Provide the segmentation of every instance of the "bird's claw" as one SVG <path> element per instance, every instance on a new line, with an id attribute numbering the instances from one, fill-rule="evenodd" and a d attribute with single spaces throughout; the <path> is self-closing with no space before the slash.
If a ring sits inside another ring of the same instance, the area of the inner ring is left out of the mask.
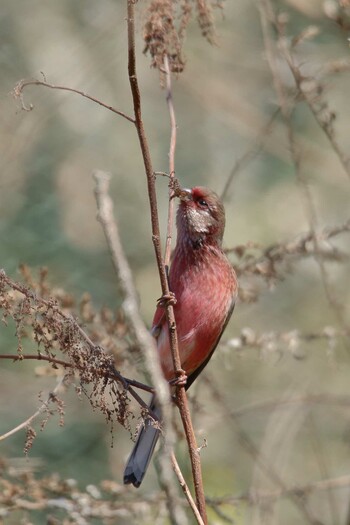
<path id="1" fill-rule="evenodd" d="M 170 291 L 168 292 L 170 293 L 165 294 L 157 300 L 157 305 L 160 307 L 167 308 L 165 307 L 172 305 L 173 307 L 176 303 L 176 298 L 174 293 Z"/>
<path id="2" fill-rule="evenodd" d="M 171 386 L 182 387 L 186 386 L 187 380 L 188 378 L 184 370 L 181 369 L 176 372 L 177 377 L 169 381 L 169 383 Z"/>

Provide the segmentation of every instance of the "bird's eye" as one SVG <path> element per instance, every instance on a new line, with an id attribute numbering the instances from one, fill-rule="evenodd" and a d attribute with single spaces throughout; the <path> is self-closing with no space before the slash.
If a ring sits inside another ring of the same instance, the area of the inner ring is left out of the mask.
<path id="1" fill-rule="evenodd" d="M 208 207 L 208 205 L 207 201 L 203 199 L 200 199 L 197 201 L 200 206 L 204 207 Z"/>

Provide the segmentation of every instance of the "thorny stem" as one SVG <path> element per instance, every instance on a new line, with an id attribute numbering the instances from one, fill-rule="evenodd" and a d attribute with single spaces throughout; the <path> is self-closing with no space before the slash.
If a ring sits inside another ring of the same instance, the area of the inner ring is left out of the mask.
<path id="1" fill-rule="evenodd" d="M 140 94 L 136 70 L 135 43 L 134 10 L 134 0 L 127 0 L 128 49 L 128 72 L 134 107 L 135 123 L 138 135 L 146 173 L 151 214 L 152 236 L 159 273 L 163 296 L 169 296 L 169 287 L 164 263 L 162 258 L 158 215 L 154 171 L 152 166 L 148 144 L 145 133 L 142 119 Z M 187 440 L 191 462 L 198 509 L 205 524 L 207 523 L 206 509 L 200 461 L 186 396 L 185 386 L 177 387 L 177 398 Z M 182 371 L 178 348 L 175 318 L 172 305 L 168 303 L 165 308 L 169 331 L 170 346 L 174 365 L 175 377 L 180 376 Z"/>

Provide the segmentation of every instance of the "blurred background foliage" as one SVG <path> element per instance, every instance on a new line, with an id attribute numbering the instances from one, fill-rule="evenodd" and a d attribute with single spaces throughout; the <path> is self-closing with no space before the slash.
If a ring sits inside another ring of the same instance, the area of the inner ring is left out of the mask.
<path id="1" fill-rule="evenodd" d="M 33 86 L 24 92 L 25 103 L 34 105 L 32 112 L 25 112 L 10 94 L 19 78 L 46 78 L 48 82 L 80 89 L 130 114 L 132 106 L 127 75 L 126 8 L 120 0 L 3 1 L 0 16 L 0 90 L 0 231 L 1 265 L 9 275 L 19 279 L 18 267 L 23 261 L 34 269 L 47 265 L 51 284 L 69 291 L 78 299 L 88 291 L 96 308 L 120 306 L 119 291 L 101 229 L 97 222 L 91 172 L 98 168 L 112 173 L 112 195 L 125 249 L 134 274 L 144 318 L 149 325 L 160 290 L 152 248 L 146 182 L 137 137 L 132 124 L 76 95 Z M 218 45 L 208 45 L 195 22 L 189 25 L 184 51 L 187 67 L 173 82 L 178 131 L 176 174 L 184 186 L 206 185 L 221 193 L 236 162 L 259 141 L 263 142 L 260 152 L 237 173 L 225 199 L 227 213 L 226 248 L 250 242 L 263 246 L 286 241 L 310 229 L 307 206 L 295 174 L 283 117 L 277 115 L 269 131 L 263 131 L 279 105 L 264 50 L 258 7 L 254 1 L 235 0 L 214 11 Z M 219 347 L 205 375 L 220 387 L 231 410 L 266 400 L 287 400 L 282 409 L 272 404 L 268 409 L 247 411 L 238 423 L 278 471 L 286 486 L 349 474 L 350 466 L 350 434 L 349 405 L 338 406 L 335 402 L 290 404 L 287 399 L 307 395 L 341 396 L 349 400 L 349 342 L 340 336 L 327 345 L 327 338 L 301 342 L 294 354 L 274 334 L 297 330 L 304 334 L 320 334 L 330 325 L 336 333 L 344 331 L 325 295 L 318 264 L 311 256 L 300 261 L 269 287 L 261 280 L 251 281 L 258 298 L 253 303 L 240 302 L 224 336 L 226 344 Z M 131 445 L 127 431 L 115 427 L 112 448 L 110 431 L 101 415 L 92 412 L 88 402 L 68 393 L 65 426 L 61 428 L 53 420 L 37 438 L 27 461 L 40 474 L 56 471 L 64 477 L 77 479 L 84 487 L 110 477 L 120 483 L 124 462 Z M 318 26 L 319 34 L 300 43 L 294 52 L 306 75 L 313 76 L 333 61 L 344 60 L 345 67 L 322 78 L 323 96 L 336 116 L 334 124 L 337 143 L 347 154 L 350 148 L 349 107 L 350 82 L 348 29 L 330 16 L 335 8 L 346 14 L 346 2 L 282 0 L 273 2 L 275 9 L 288 14 L 287 34 L 292 37 L 311 26 Z M 244 493 L 251 488 L 269 490 L 276 486 L 259 470 L 257 459 L 245 450 L 237 426 L 218 405 L 203 377 L 190 393 L 196 402 L 195 422 L 199 441 L 206 437 L 209 445 L 202 453 L 206 494 L 212 497 Z M 301 100 L 292 116 L 292 124 L 301 153 L 301 169 L 314 201 L 318 229 L 342 224 L 349 219 L 350 179 L 306 103 Z M 149 57 L 143 55 L 142 26 L 147 4 L 141 1 L 137 5 L 137 41 L 138 67 L 145 126 L 156 171 L 167 171 L 170 130 L 164 90 L 160 88 L 158 72 L 150 67 Z M 0 433 L 5 432 L 37 410 L 39 392 L 52 389 L 52 378 L 34 378 L 32 365 L 0 362 Z M 277 504 L 272 522 L 260 509 L 241 504 L 226 512 L 239 523 L 308 523 L 291 502 Z M 314 493 L 308 503 L 326 523 L 347 523 L 350 487 L 344 487 L 324 497 L 324 493 Z M 349 321 L 349 265 L 347 261 L 325 263 L 332 289 Z M 0 455 L 21 463 L 24 435 L 19 433 L 0 445 Z M 237 352 L 237 338 L 246 327 L 271 343 Z M 168 189 L 166 179 L 157 179 L 161 223 L 165 232 Z M 12 324 L 0 331 L 1 353 L 16 350 Z M 280 56 L 278 65 L 284 84 L 292 91 L 294 84 L 289 69 Z M 152 468 L 140 492 L 148 495 L 155 489 L 157 479 Z M 335 238 L 332 245 L 348 253 L 349 239 L 346 234 Z M 185 473 L 189 469 L 182 444 L 179 453 Z M 32 523 L 46 523 L 44 514 L 32 516 Z M 6 516 L 3 523 L 19 523 L 18 516 Z M 211 523 L 224 523 L 224 519 L 213 512 Z M 137 374 L 137 370 L 124 370 L 125 375 Z"/>

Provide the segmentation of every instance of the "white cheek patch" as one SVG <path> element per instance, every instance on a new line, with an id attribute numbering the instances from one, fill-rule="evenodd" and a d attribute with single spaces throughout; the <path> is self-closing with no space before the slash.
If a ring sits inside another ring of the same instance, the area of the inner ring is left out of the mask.
<path id="1" fill-rule="evenodd" d="M 208 227 L 211 218 L 210 214 L 207 210 L 203 210 L 199 211 L 193 208 L 192 208 L 187 211 L 188 217 L 188 222 L 190 226 L 192 231 L 198 233 L 209 233 L 209 229 Z"/>

